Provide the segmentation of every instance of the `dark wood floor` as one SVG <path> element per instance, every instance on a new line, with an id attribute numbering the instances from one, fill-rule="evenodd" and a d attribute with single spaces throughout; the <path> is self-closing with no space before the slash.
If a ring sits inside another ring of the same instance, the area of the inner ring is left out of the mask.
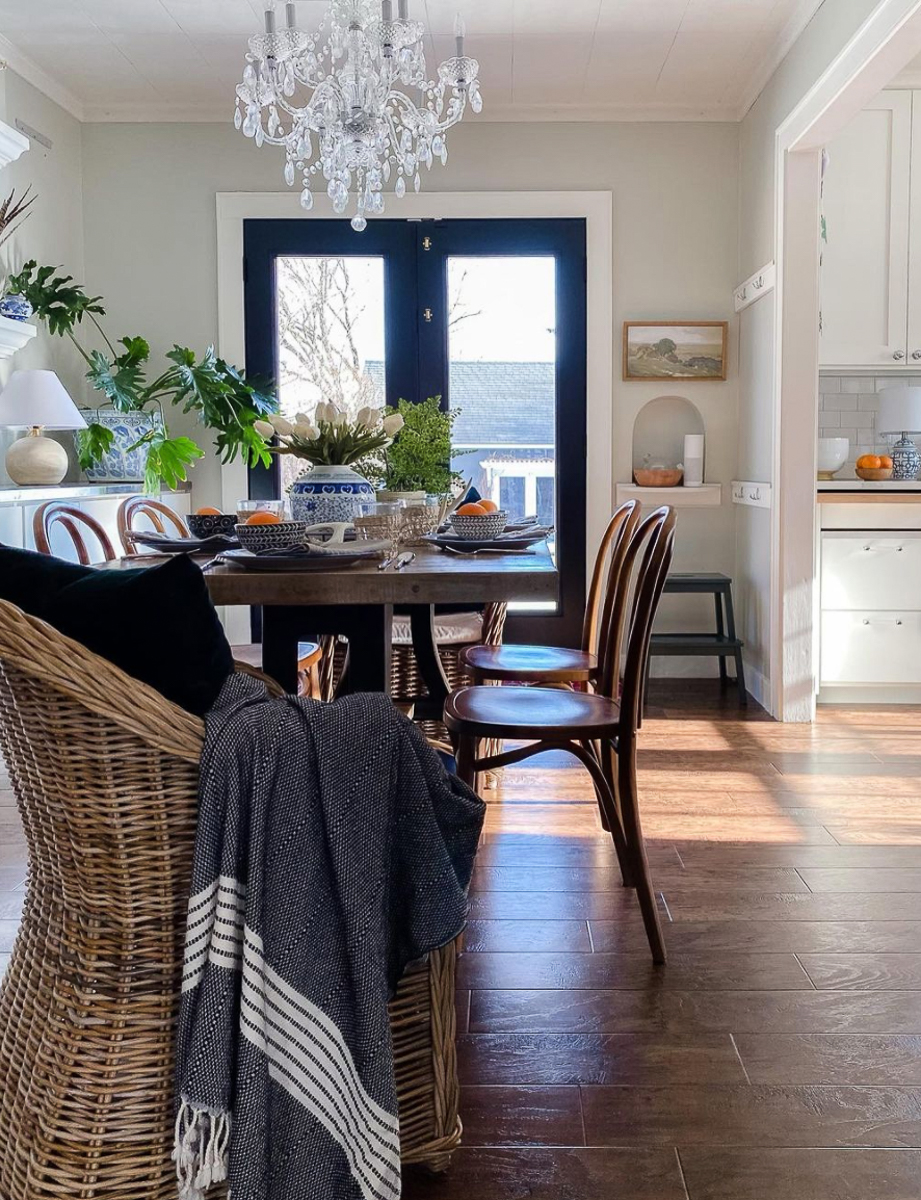
<path id="1" fill-rule="evenodd" d="M 816 726 L 779 726 L 754 707 L 741 717 L 731 696 L 658 686 L 641 742 L 641 799 L 671 960 L 663 970 L 651 965 L 632 893 L 623 891 L 583 773 L 553 761 L 508 770 L 491 800 L 472 896 L 471 923 L 458 983 L 459 1058 L 463 1089 L 464 1146 L 443 1178 L 407 1171 L 407 1200 L 921 1200 L 921 710 L 823 710 Z M 23 894 L 24 849 L 8 786 L 0 777 L 0 954 L 10 947 Z"/>
<path id="2" fill-rule="evenodd" d="M 921 710 L 823 710 L 816 726 L 778 726 L 754 705 L 746 716 L 712 690 L 658 686 L 640 746 L 642 808 L 671 957 L 664 970 L 652 967 L 633 896 L 621 887 L 611 845 L 600 829 L 586 776 L 557 764 L 509 769 L 491 801 L 473 889 L 467 951 L 460 965 L 458 1012 L 465 1143 L 444 1179 L 407 1173 L 406 1200 L 904 1200 L 921 1200 Z"/>

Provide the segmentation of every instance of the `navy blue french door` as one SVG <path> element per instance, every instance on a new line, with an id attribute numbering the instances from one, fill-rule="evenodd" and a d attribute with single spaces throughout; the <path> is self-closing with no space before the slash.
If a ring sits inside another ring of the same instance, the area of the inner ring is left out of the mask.
<path id="1" fill-rule="evenodd" d="M 375 220 L 359 235 L 343 220 L 247 220 L 243 226 L 247 371 L 278 380 L 283 411 L 311 410 L 317 399 L 335 399 L 346 406 L 440 397 L 443 408 L 455 410 L 453 469 L 515 516 L 536 515 L 556 528 L 550 545 L 561 576 L 558 602 L 537 609 L 511 606 L 508 639 L 578 645 L 585 597 L 586 551 L 586 355 L 585 222 L 577 219 L 404 221 Z M 251 495 L 273 497 L 285 483 L 277 464 L 250 472 Z"/>

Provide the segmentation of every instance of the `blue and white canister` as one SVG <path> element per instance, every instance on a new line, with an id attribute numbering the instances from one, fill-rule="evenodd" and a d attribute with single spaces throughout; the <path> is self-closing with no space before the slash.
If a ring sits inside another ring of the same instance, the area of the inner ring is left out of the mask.
<path id="1" fill-rule="evenodd" d="M 33 306 L 25 297 L 19 294 L 9 294 L 0 299 L 0 316 L 17 321 L 26 322 L 33 313 Z"/>
<path id="2" fill-rule="evenodd" d="M 374 501 L 375 497 L 371 484 L 350 467 L 339 465 L 318 465 L 305 472 L 290 486 L 289 493 L 293 519 L 297 521 L 308 521 L 315 524 L 348 521 L 359 515 L 360 504 Z"/>
<path id="3" fill-rule="evenodd" d="M 114 439 L 111 448 L 104 458 L 85 471 L 86 478 L 95 483 L 130 482 L 144 483 L 149 447 L 135 445 L 143 436 L 161 424 L 160 413 L 141 411 L 122 413 L 112 409 L 96 410 L 83 410 L 83 415 L 88 424 L 101 424 L 111 431 Z"/>

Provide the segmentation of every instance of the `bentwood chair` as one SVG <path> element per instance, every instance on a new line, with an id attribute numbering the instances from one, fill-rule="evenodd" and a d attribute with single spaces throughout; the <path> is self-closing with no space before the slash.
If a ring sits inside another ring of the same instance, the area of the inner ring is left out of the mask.
<path id="1" fill-rule="evenodd" d="M 52 555 L 51 540 L 53 529 L 59 525 L 69 537 L 79 563 L 84 566 L 89 566 L 96 562 L 113 562 L 117 555 L 112 543 L 102 526 L 93 517 L 76 508 L 61 502 L 51 501 L 40 505 L 33 515 L 33 537 L 36 548 L 41 554 Z M 90 535 L 97 547 L 92 554 L 85 535 Z"/>
<path id="2" fill-rule="evenodd" d="M 475 684 L 492 681 L 556 685 L 579 684 L 585 687 L 595 680 L 604 651 L 598 631 L 604 632 L 609 624 L 608 605 L 612 602 L 628 545 L 640 521 L 640 504 L 631 499 L 618 508 L 611 518 L 597 552 L 584 615 L 581 645 L 580 649 L 535 645 L 473 645 L 464 649 L 459 656 L 459 667 L 472 678 Z"/>
<path id="3" fill-rule="evenodd" d="M 177 538 L 190 538 L 189 528 L 176 512 L 163 503 L 144 496 L 133 496 L 124 500 L 119 507 L 117 515 L 118 534 L 126 555 L 132 556 L 140 553 L 131 534 L 136 530 L 139 519 L 146 518 L 153 527 L 154 531 L 161 534 L 171 531 Z"/>
<path id="4" fill-rule="evenodd" d="M 607 613 L 607 628 L 601 631 L 604 654 L 597 673 L 594 693 L 525 686 L 471 686 L 452 693 L 445 707 L 445 722 L 455 744 L 458 776 L 474 787 L 478 773 L 519 762 L 547 750 L 564 750 L 575 756 L 589 771 L 605 822 L 615 842 L 626 886 L 635 886 L 654 962 L 665 962 L 665 948 L 647 860 L 638 807 L 636 771 L 636 739 L 652 625 L 672 556 L 675 526 L 675 511 L 663 506 L 644 519 L 631 538 L 617 580 L 609 583 L 602 613 Z M 480 757 L 479 747 L 484 738 L 528 743 L 497 755 Z M 621 647 L 626 640 L 626 658 L 622 678 L 620 670 Z"/>
<path id="5" fill-rule="evenodd" d="M 150 688 L 8 602 L 0 601 L 0 752 L 9 772 L 28 843 L 29 871 L 22 920 L 0 993 L 0 1196 L 8 1200 L 176 1200 L 177 1182 L 171 1155 L 175 1114 L 175 1035 L 180 1003 L 183 946 L 195 835 L 204 723 Z M 408 967 L 389 1006 L 399 1112 L 402 1160 L 444 1169 L 460 1139 L 455 1032 L 455 942 Z M 215 1200 L 227 1192 L 220 1186 L 207 1195 Z"/>

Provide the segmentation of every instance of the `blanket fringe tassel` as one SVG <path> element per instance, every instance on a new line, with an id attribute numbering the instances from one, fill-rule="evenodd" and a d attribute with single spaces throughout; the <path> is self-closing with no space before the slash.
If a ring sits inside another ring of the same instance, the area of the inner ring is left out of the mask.
<path id="1" fill-rule="evenodd" d="M 227 1179 L 227 1154 L 230 1136 L 231 1119 L 229 1113 L 197 1107 L 183 1097 L 176 1120 L 174 1146 L 172 1157 L 176 1165 L 179 1200 L 205 1200 L 205 1194 L 210 1187 Z"/>

